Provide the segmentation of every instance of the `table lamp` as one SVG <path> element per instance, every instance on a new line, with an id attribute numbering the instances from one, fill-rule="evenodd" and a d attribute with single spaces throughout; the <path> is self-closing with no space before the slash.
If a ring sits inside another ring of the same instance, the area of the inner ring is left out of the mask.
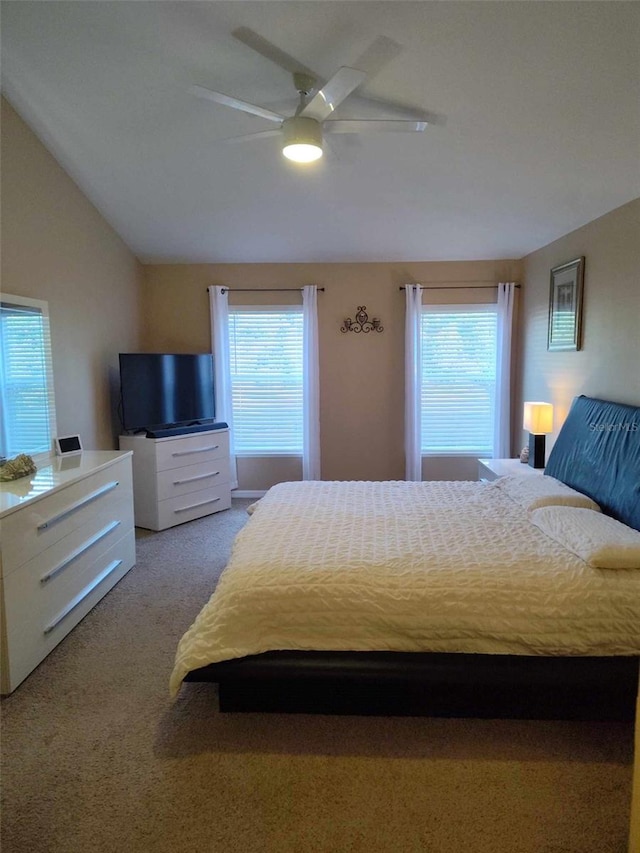
<path id="1" fill-rule="evenodd" d="M 523 428 L 529 432 L 529 457 L 528 464 L 535 468 L 545 468 L 545 435 L 553 432 L 553 404 L 542 402 L 524 402 L 524 411 Z"/>

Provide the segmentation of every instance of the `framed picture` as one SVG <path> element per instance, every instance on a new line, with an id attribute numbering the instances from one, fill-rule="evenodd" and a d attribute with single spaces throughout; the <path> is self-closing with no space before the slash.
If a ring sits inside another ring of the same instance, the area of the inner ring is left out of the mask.
<path id="1" fill-rule="evenodd" d="M 551 270 L 548 334 L 548 351 L 579 350 L 581 345 L 582 305 L 584 273 L 584 256 L 555 267 Z"/>

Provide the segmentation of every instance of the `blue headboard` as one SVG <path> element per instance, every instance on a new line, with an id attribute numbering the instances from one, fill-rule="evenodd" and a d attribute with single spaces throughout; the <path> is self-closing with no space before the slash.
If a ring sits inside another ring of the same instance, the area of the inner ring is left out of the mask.
<path id="1" fill-rule="evenodd" d="M 545 473 L 565 483 L 595 500 L 605 513 L 640 531 L 640 408 L 579 395 L 574 401 L 550 454 Z"/>

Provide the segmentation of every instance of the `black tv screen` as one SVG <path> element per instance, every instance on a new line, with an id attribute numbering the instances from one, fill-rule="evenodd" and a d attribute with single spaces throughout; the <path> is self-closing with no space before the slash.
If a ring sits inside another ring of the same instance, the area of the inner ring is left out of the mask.
<path id="1" fill-rule="evenodd" d="M 128 431 L 164 426 L 195 424 L 215 420 L 213 358 L 211 354 L 158 354 L 120 353 L 121 399 L 123 428 Z"/>

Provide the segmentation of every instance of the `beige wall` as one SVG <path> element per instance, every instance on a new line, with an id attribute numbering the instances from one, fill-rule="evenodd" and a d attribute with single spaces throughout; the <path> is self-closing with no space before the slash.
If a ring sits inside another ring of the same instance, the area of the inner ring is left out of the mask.
<path id="1" fill-rule="evenodd" d="M 640 404 L 640 199 L 630 203 L 518 261 L 342 264 L 222 265 L 142 265 L 10 106 L 2 98 L 2 290 L 50 302 L 58 433 L 80 432 L 87 448 L 113 447 L 118 425 L 113 415 L 118 391 L 117 352 L 129 350 L 208 351 L 210 344 L 207 286 L 213 284 L 255 288 L 292 287 L 314 282 L 326 290 L 319 296 L 322 471 L 324 479 L 401 479 L 404 475 L 403 428 L 404 297 L 398 285 L 414 281 L 427 285 L 467 283 L 465 290 L 433 290 L 424 300 L 436 302 L 493 300 L 494 291 L 471 288 L 501 280 L 523 281 L 515 375 L 513 450 L 517 451 L 527 440 L 519 422 L 523 399 L 547 399 L 556 405 L 556 433 L 575 394 L 583 393 Z M 580 255 L 586 256 L 582 351 L 550 354 L 546 349 L 550 268 Z M 246 489 L 264 489 L 276 481 L 300 477 L 299 459 L 240 460 L 240 485 Z M 473 477 L 476 468 L 471 460 L 436 458 L 424 460 L 424 478 L 448 479 Z M 385 332 L 366 335 L 341 334 L 339 325 L 362 304 L 383 323 Z M 295 294 L 235 294 L 231 302 L 282 304 L 299 299 Z"/>
<path id="2" fill-rule="evenodd" d="M 640 405 L 640 198 L 611 212 L 524 258 L 523 309 L 519 361 L 521 365 L 517 394 L 519 413 L 524 400 L 541 400 L 554 403 L 555 431 L 549 442 L 550 447 L 565 418 L 573 397 L 581 394 Z M 575 352 L 547 352 L 547 334 L 550 268 L 580 256 L 585 256 L 582 350 Z M 519 419 L 515 424 L 515 447 L 524 445 L 526 438 Z"/>
<path id="3" fill-rule="evenodd" d="M 203 265 L 150 265 L 145 267 L 143 347 L 148 351 L 204 351 L 211 347 L 207 287 L 215 284 L 241 288 L 298 287 L 311 282 L 326 289 L 318 297 L 321 392 L 321 446 L 323 479 L 404 479 L 403 421 L 404 295 L 398 287 L 406 282 L 419 282 L 425 285 L 464 283 L 471 285 L 463 290 L 435 290 L 424 296 L 424 302 L 495 301 L 495 290 L 472 289 L 473 285 L 520 279 L 521 265 L 513 261 L 466 262 L 343 264 Z M 239 488 L 262 490 L 278 480 L 300 477 L 299 460 L 243 460 L 239 464 Z M 425 477 L 449 479 L 475 477 L 476 465 L 468 460 L 425 460 Z M 385 332 L 368 334 L 340 333 L 340 327 L 347 316 L 353 318 L 358 305 L 365 305 L 370 317 L 380 317 Z M 235 294 L 230 295 L 230 302 L 282 304 L 301 301 L 299 294 Z"/>
<path id="4" fill-rule="evenodd" d="M 113 447 L 117 426 L 113 419 L 118 387 L 118 352 L 139 348 L 141 267 L 127 247 L 11 107 L 2 98 L 2 268 L 2 291 L 49 301 L 58 435 L 79 433 L 87 449 L 107 449 Z"/>

